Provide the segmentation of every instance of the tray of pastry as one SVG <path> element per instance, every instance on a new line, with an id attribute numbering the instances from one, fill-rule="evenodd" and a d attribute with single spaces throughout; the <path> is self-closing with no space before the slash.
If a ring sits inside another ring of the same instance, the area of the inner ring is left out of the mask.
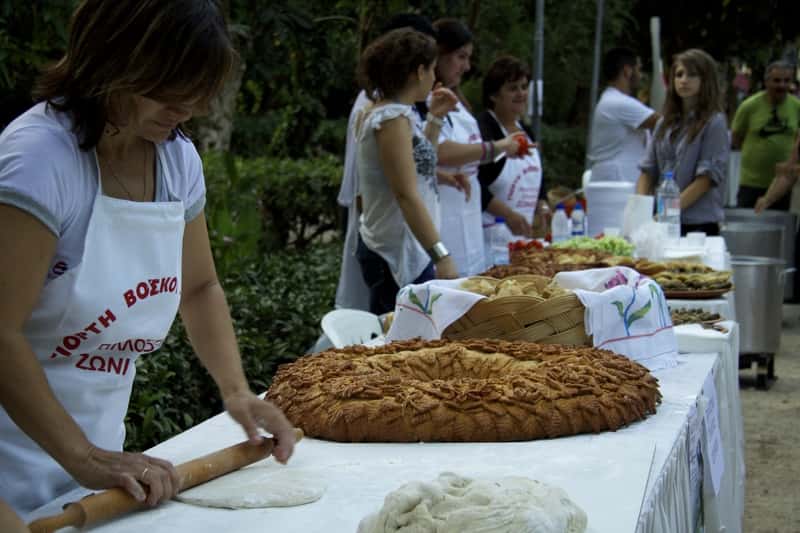
<path id="1" fill-rule="evenodd" d="M 731 273 L 727 271 L 703 270 L 698 269 L 694 272 L 666 270 L 653 275 L 652 277 L 661 287 L 666 297 L 674 299 L 706 299 L 717 298 L 732 290 Z"/>
<path id="2" fill-rule="evenodd" d="M 723 319 L 719 313 L 710 312 L 702 309 L 692 308 L 694 309 L 675 309 L 671 310 L 671 315 L 672 321 L 674 326 L 688 324 L 714 324 L 722 321 Z"/>

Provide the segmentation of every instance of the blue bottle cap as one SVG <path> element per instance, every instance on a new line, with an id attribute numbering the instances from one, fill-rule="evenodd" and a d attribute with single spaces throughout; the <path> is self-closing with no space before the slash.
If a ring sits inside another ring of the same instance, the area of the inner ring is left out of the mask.
<path id="1" fill-rule="evenodd" d="M 495 223 L 499 224 L 504 223 L 505 223 L 505 221 L 504 217 L 496 216 L 495 219 Z"/>
<path id="2" fill-rule="evenodd" d="M 564 204 L 562 203 L 558 203 L 556 207 L 557 210 L 560 209 L 564 210 L 565 208 Z"/>

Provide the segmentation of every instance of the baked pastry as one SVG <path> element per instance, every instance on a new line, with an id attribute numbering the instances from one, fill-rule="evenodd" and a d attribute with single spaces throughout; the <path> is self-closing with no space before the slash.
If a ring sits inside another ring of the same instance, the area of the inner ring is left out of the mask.
<path id="1" fill-rule="evenodd" d="M 343 442 L 490 441 L 530 440 L 617 429 L 654 413 L 660 398 L 656 379 L 641 365 L 623 356 L 601 349 L 479 339 L 455 341 L 402 341 L 375 348 L 352 346 L 303 357 L 279 368 L 266 397 L 279 406 L 294 425 L 303 429 L 307 436 Z"/>

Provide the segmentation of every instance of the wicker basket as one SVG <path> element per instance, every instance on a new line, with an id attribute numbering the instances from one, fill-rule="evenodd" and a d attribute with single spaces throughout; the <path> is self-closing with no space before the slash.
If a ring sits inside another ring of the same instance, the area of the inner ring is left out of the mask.
<path id="1" fill-rule="evenodd" d="M 448 326 L 441 337 L 448 339 L 489 338 L 509 340 L 521 340 L 549 344 L 591 345 L 591 338 L 586 335 L 584 323 L 584 307 L 578 298 L 572 293 L 545 299 L 541 297 L 529 295 L 501 296 L 492 300 L 481 300 L 456 321 Z M 550 281 L 547 277 L 532 275 L 522 275 L 508 278 L 499 283 L 515 280 L 524 286 L 531 283 L 542 289 Z"/>

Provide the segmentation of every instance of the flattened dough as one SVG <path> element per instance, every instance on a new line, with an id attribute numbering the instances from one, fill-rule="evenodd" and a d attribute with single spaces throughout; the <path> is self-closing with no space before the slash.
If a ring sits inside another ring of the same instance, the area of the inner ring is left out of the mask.
<path id="1" fill-rule="evenodd" d="M 420 532 L 453 533 L 583 533 L 588 525 L 585 512 L 571 501 L 564 490 L 524 477 L 513 477 L 472 479 L 445 472 L 432 482 L 411 482 L 388 494 L 380 511 L 363 519 L 359 525 L 358 533 Z"/>
<path id="2" fill-rule="evenodd" d="M 326 484 L 320 478 L 320 474 L 310 470 L 253 466 L 236 471 L 178 494 L 176 499 L 185 503 L 208 507 L 218 507 L 235 509 L 244 508 L 283 507 L 302 505 L 316 501 L 321 498 L 326 489 Z"/>

